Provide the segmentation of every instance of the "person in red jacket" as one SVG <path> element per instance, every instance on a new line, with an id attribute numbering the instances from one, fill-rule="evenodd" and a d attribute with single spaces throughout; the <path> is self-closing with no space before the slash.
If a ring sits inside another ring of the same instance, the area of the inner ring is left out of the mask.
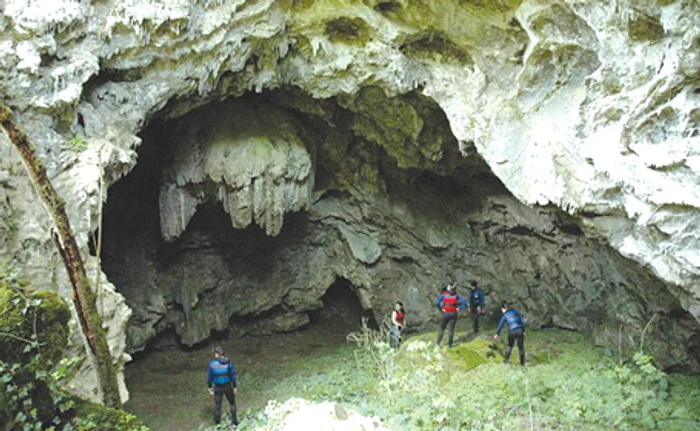
<path id="1" fill-rule="evenodd" d="M 440 346 L 444 333 L 445 327 L 449 324 L 448 347 L 452 347 L 456 325 L 458 317 L 458 313 L 466 307 L 467 301 L 456 292 L 456 284 L 450 283 L 444 292 L 439 295 L 436 305 L 442 314 L 440 319 L 438 335 L 436 343 L 436 346 Z"/>
<path id="2" fill-rule="evenodd" d="M 394 348 L 398 348 L 401 340 L 401 333 L 405 326 L 405 310 L 401 302 L 396 302 L 394 309 L 391 315 L 391 322 L 390 343 L 390 347 Z"/>

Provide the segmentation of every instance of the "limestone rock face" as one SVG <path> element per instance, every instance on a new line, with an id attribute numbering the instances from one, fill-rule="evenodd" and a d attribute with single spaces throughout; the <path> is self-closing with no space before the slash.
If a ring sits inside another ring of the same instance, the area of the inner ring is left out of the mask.
<path id="1" fill-rule="evenodd" d="M 308 219 L 336 235 L 329 245 L 306 255 L 310 264 L 326 264 L 328 252 L 346 256 L 348 264 L 322 268 L 312 283 L 299 283 L 286 294 L 311 307 L 336 275 L 352 279 L 365 306 L 379 310 L 378 291 L 390 302 L 398 290 L 376 288 L 376 280 L 401 280 L 406 295 L 423 304 L 427 286 L 438 278 L 433 266 L 405 267 L 446 252 L 484 272 L 474 272 L 503 287 L 502 296 L 534 299 L 531 283 L 544 284 L 542 268 L 553 269 L 548 301 L 533 300 L 527 307 L 559 325 L 590 329 L 623 324 L 640 329 L 658 311 L 661 329 L 682 326 L 672 345 L 700 346 L 700 244 L 695 226 L 700 218 L 700 81 L 700 9 L 694 0 L 539 1 L 535 0 L 461 1 L 239 0 L 221 1 L 139 0 L 90 2 L 67 0 L 6 0 L 0 4 L 0 99 L 17 111 L 62 196 L 85 256 L 89 255 L 90 234 L 100 226 L 99 177 L 109 186 L 134 168 L 145 124 L 177 119 L 204 105 L 279 89 L 289 92 L 271 102 L 287 113 L 270 122 L 271 106 L 241 127 L 219 120 L 211 131 L 181 124 L 182 135 L 172 139 L 172 154 L 163 153 L 154 210 L 162 215 L 155 231 L 174 244 L 181 240 L 198 204 L 221 202 L 234 228 L 256 223 L 272 235 L 284 233 L 284 215 L 308 208 Z M 146 283 L 139 294 L 121 286 L 103 291 L 115 357 L 125 361 L 123 329 L 130 314 L 119 292 L 124 291 L 135 310 L 132 338 L 141 347 L 162 327 L 170 327 L 201 340 L 211 329 L 226 327 L 231 308 L 206 295 L 214 289 L 164 287 L 152 263 L 129 275 Z M 59 265 L 40 204 L 2 136 L 0 167 L 0 248 L 34 285 L 68 294 L 67 281 Z M 421 174 L 466 179 L 493 173 L 518 202 L 533 207 L 528 210 L 502 202 L 504 190 L 461 211 L 442 211 L 466 236 L 457 238 L 449 227 L 427 220 L 418 231 L 409 216 L 412 198 L 393 200 L 392 194 L 421 182 Z M 554 225 L 585 234 L 582 248 L 570 255 L 505 245 L 485 258 L 476 247 L 467 256 L 462 245 L 471 229 L 488 238 L 537 238 L 537 248 L 547 243 Z M 149 236 L 133 251 L 141 262 L 151 262 L 159 240 Z M 246 316 L 280 303 L 254 298 L 234 311 Z M 306 133 L 290 126 L 298 114 L 306 117 Z M 309 232 L 308 245 L 319 246 L 327 234 Z M 590 277 L 568 277 L 583 261 Z M 402 221 L 390 228 L 377 217 L 389 214 Z M 673 350 L 676 364 L 694 352 Z M 502 281 L 503 262 L 515 276 Z M 573 221 L 550 209 L 552 205 L 570 214 Z M 257 163 L 242 162 L 236 155 L 245 153 Z M 317 292 L 302 300 L 293 291 Z M 445 116 L 449 132 L 435 125 Z M 566 303 L 571 316 L 555 310 Z M 173 304 L 188 305 L 175 314 Z"/>
<path id="2" fill-rule="evenodd" d="M 96 402 L 102 399 L 101 390 L 96 382 L 96 365 L 93 358 L 85 355 L 87 345 L 80 329 L 72 301 L 69 280 L 62 261 L 51 236 L 51 222 L 41 200 L 34 191 L 29 178 L 25 176 L 20 157 L 2 134 L 0 149 L 0 172 L 5 172 L 5 180 L 0 185 L 0 217 L 3 221 L 0 225 L 0 249 L 8 262 L 21 272 L 21 277 L 32 281 L 39 288 L 55 290 L 66 299 L 73 315 L 68 325 L 71 331 L 66 357 L 80 357 L 73 389 L 78 394 Z M 87 244 L 92 225 L 96 227 L 101 204 L 99 188 L 100 164 L 97 159 L 102 156 L 102 164 L 110 160 L 117 166 L 125 162 L 122 152 L 114 152 L 108 145 L 98 150 L 101 154 L 88 150 L 81 154 L 82 160 L 78 161 L 75 152 L 69 151 L 62 155 L 64 162 L 74 165 L 72 171 L 64 171 L 53 179 L 54 186 L 66 202 L 66 210 L 78 242 L 83 245 L 83 257 L 89 279 L 96 285 L 97 278 L 101 279 L 100 288 L 96 293 L 98 309 L 106 329 L 107 340 L 117 368 L 122 401 L 128 400 L 128 392 L 124 383 L 123 367 L 131 358 L 126 351 L 126 327 L 132 313 L 124 298 L 97 267 L 96 258 L 89 254 Z M 109 178 L 109 173 L 105 173 L 105 178 Z"/>

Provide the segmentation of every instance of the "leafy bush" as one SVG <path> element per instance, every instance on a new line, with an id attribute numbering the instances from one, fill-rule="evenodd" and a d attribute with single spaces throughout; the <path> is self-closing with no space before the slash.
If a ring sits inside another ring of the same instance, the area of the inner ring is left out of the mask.
<path id="1" fill-rule="evenodd" d="M 106 408 L 80 399 L 64 390 L 71 377 L 78 358 L 60 359 L 68 340 L 68 321 L 71 315 L 68 307 L 55 292 L 32 291 L 27 282 L 19 281 L 16 271 L 6 267 L 0 273 L 0 338 L 0 380 L 3 388 L 0 392 L 0 430 L 39 430 L 86 431 L 90 430 L 141 431 L 147 429 L 134 416 L 124 412 Z"/>

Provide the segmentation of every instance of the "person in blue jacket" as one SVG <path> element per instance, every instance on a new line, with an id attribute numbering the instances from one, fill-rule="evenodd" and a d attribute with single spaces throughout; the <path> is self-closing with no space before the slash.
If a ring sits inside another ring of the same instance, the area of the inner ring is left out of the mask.
<path id="1" fill-rule="evenodd" d="M 458 317 L 458 313 L 466 307 L 467 301 L 456 292 L 456 286 L 454 283 L 450 283 L 445 291 L 439 295 L 436 305 L 441 314 L 438 335 L 436 345 L 440 346 L 444 333 L 445 327 L 449 324 L 448 347 L 452 347 L 456 325 Z"/>
<path id="2" fill-rule="evenodd" d="M 215 411 L 214 415 L 215 423 L 219 424 L 221 420 L 221 407 L 224 395 L 230 404 L 231 421 L 232 420 L 234 430 L 238 424 L 236 412 L 235 397 L 237 390 L 237 383 L 235 366 L 228 357 L 224 356 L 224 351 L 222 347 L 216 347 L 214 350 L 214 359 L 209 362 L 207 377 L 207 385 L 210 395 L 214 396 L 215 404 Z"/>
<path id="3" fill-rule="evenodd" d="M 485 299 L 483 290 L 479 287 L 477 282 L 478 281 L 474 280 L 470 282 L 471 286 L 469 293 L 469 300 L 470 310 L 472 315 L 473 321 L 473 327 L 474 333 L 479 333 L 479 318 L 483 311 L 483 308 L 485 304 Z"/>
<path id="4" fill-rule="evenodd" d="M 507 322 L 508 328 L 508 346 L 505 353 L 504 363 L 508 363 L 512 350 L 514 344 L 517 343 L 520 359 L 520 365 L 525 366 L 524 335 L 525 326 L 523 317 L 517 310 L 510 308 L 507 304 L 503 303 L 501 307 L 503 315 L 493 339 L 498 339 L 501 331 Z"/>

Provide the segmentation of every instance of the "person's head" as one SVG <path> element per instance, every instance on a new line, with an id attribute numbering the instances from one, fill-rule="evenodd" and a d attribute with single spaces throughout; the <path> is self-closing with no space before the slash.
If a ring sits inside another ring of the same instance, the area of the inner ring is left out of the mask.
<path id="1" fill-rule="evenodd" d="M 456 285 L 454 282 L 450 282 L 447 287 L 447 291 L 450 293 L 455 293 L 456 291 Z"/>
<path id="2" fill-rule="evenodd" d="M 220 346 L 218 346 L 214 348 L 214 354 L 215 358 L 218 358 L 223 356 L 224 355 L 224 351 L 222 347 Z"/>
<path id="3" fill-rule="evenodd" d="M 397 301 L 394 309 L 398 312 L 404 312 L 404 307 L 402 303 L 403 302 Z"/>
<path id="4" fill-rule="evenodd" d="M 502 302 L 501 305 L 501 309 L 503 313 L 504 313 L 510 309 L 510 308 L 506 302 Z"/>
<path id="5" fill-rule="evenodd" d="M 472 280 L 470 283 L 471 287 L 472 290 L 476 290 L 478 286 L 478 284 L 476 280 Z"/>

